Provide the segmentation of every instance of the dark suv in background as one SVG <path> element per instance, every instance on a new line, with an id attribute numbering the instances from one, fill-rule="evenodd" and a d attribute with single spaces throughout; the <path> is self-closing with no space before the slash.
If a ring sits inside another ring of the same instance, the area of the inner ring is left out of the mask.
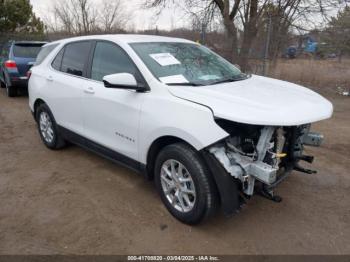
<path id="1" fill-rule="evenodd" d="M 28 80 L 28 76 L 27 74 L 29 70 L 34 64 L 37 56 L 41 48 L 47 42 L 27 41 L 9 41 L 2 49 L 0 55 L 0 82 L 1 86 L 6 88 L 7 94 L 9 97 L 13 97 L 17 95 L 18 88 L 27 88 Z"/>

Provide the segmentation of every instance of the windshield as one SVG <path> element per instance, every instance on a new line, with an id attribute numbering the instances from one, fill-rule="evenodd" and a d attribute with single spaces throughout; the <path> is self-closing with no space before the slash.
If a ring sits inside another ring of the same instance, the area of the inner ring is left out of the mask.
<path id="1" fill-rule="evenodd" d="M 149 43 L 134 43 L 130 45 L 139 56 L 156 78 L 157 78 L 162 82 L 169 85 L 175 85 L 179 84 L 188 85 L 208 85 L 245 79 L 247 77 L 240 70 L 218 55 L 206 48 L 198 44 L 171 42 L 151 42 Z"/>
<path id="2" fill-rule="evenodd" d="M 21 43 L 19 44 L 15 44 L 13 48 L 13 53 L 15 57 L 28 58 L 36 58 L 36 57 L 40 50 L 43 44 L 39 44 Z"/>

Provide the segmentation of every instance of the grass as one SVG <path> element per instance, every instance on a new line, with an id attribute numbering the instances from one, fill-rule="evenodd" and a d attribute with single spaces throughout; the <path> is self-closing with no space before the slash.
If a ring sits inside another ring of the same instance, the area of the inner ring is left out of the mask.
<path id="1" fill-rule="evenodd" d="M 280 79 L 300 84 L 306 86 L 320 88 L 325 88 L 335 90 L 339 87 L 348 91 L 350 87 L 350 59 L 344 59 L 340 62 L 336 60 L 325 60 L 303 59 L 279 59 L 274 67 L 271 66 L 269 70 L 269 76 Z"/>

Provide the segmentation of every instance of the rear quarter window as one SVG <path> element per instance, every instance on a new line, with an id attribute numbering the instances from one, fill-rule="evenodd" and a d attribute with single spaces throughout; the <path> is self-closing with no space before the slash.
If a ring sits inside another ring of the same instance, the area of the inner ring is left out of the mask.
<path id="1" fill-rule="evenodd" d="M 27 58 L 36 58 L 39 52 L 40 52 L 41 46 L 44 44 L 38 44 L 22 43 L 18 43 L 13 46 L 13 53 L 14 57 Z"/>
<path id="2" fill-rule="evenodd" d="M 38 55 L 37 56 L 36 60 L 35 65 L 40 65 L 45 59 L 59 44 L 50 44 L 52 45 L 48 45 L 41 47 L 41 49 Z"/>
<path id="3" fill-rule="evenodd" d="M 64 49 L 61 49 L 59 53 L 56 56 L 52 63 L 52 67 L 57 70 L 60 71 L 61 69 L 62 60 L 64 51 L 66 49 L 62 48 Z"/>
<path id="4" fill-rule="evenodd" d="M 84 69 L 87 63 L 87 58 L 88 58 L 91 46 L 91 42 L 89 41 L 83 41 L 81 42 L 76 42 L 70 43 L 66 45 L 61 65 L 61 71 L 69 74 L 79 76 L 83 76 L 84 74 Z"/>

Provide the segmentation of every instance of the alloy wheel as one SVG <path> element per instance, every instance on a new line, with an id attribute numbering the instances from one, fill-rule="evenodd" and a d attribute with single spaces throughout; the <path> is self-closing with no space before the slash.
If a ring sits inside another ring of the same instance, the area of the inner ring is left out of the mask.
<path id="1" fill-rule="evenodd" d="M 52 143 L 52 142 L 54 138 L 54 132 L 52 122 L 50 117 L 47 112 L 44 112 L 44 111 L 40 113 L 39 121 L 40 129 L 42 136 L 47 143 Z"/>
<path id="2" fill-rule="evenodd" d="M 161 172 L 160 176 L 162 189 L 167 199 L 172 206 L 177 210 L 181 212 L 186 213 L 192 210 L 195 204 L 196 200 L 196 192 L 193 180 L 190 174 L 184 165 L 178 161 L 173 159 L 171 159 L 164 162 L 161 168 Z"/>

